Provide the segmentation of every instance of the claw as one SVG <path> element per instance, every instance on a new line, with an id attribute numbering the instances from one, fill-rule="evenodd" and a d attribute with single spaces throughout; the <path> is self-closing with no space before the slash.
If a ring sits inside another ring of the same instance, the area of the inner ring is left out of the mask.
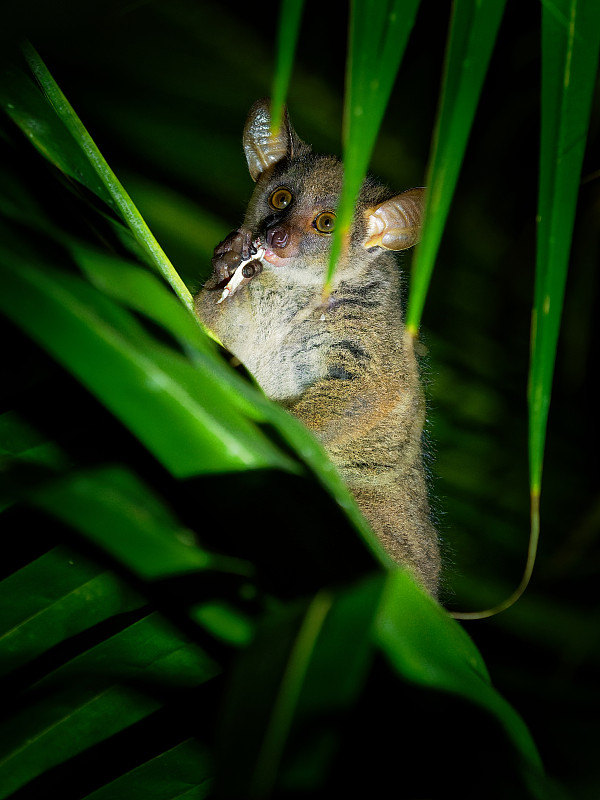
<path id="1" fill-rule="evenodd" d="M 252 235 L 250 231 L 246 230 L 240 229 L 240 232 L 242 236 L 242 244 L 241 249 L 242 261 L 247 261 L 252 257 L 253 243 L 251 237 Z"/>
<path id="2" fill-rule="evenodd" d="M 212 262 L 214 276 L 217 282 L 230 279 L 241 261 L 246 261 L 256 254 L 256 247 L 259 243 L 258 239 L 252 240 L 252 232 L 246 229 L 241 228 L 229 234 L 229 235 L 215 247 Z"/>
<path id="3" fill-rule="evenodd" d="M 217 302 L 218 305 L 236 292 L 240 285 L 244 280 L 249 281 L 254 275 L 248 276 L 244 275 L 244 267 L 251 262 L 260 260 L 264 254 L 265 248 L 257 248 L 253 242 L 252 249 L 255 252 L 250 257 L 241 261 L 234 272 L 229 281 L 223 290 L 221 296 Z"/>

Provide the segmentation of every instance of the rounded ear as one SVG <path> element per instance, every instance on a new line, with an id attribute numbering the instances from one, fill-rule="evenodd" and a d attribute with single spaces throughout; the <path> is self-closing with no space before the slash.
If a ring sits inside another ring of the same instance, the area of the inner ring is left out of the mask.
<path id="1" fill-rule="evenodd" d="M 416 188 L 404 192 L 366 211 L 365 215 L 367 222 L 367 237 L 363 245 L 367 249 L 377 246 L 396 251 L 407 249 L 417 244 L 420 238 L 425 202 L 425 188 Z"/>
<path id="2" fill-rule="evenodd" d="M 302 143 L 292 127 L 285 106 L 283 112 L 283 117 L 279 130 L 275 136 L 271 133 L 271 123 L 270 102 L 269 98 L 263 98 L 255 103 L 250 110 L 245 125 L 243 135 L 243 145 L 251 177 L 255 182 L 265 170 L 285 157 L 293 157 Z"/>

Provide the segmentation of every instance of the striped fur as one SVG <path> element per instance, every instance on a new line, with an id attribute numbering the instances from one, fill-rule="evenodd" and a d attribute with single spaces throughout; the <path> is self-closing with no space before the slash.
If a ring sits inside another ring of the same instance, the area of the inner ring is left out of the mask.
<path id="1" fill-rule="evenodd" d="M 329 299 L 323 304 L 321 293 L 332 237 L 315 229 L 315 220 L 322 211 L 334 212 L 341 188 L 342 168 L 337 158 L 316 155 L 295 134 L 286 115 L 283 131 L 271 150 L 264 126 L 269 102 L 260 100 L 251 110 L 244 134 L 244 145 L 256 186 L 242 226 L 215 249 L 212 276 L 195 298 L 197 314 L 232 353 L 242 361 L 268 396 L 285 406 L 319 437 L 385 548 L 396 561 L 409 567 L 424 587 L 435 597 L 438 587 L 440 559 L 436 532 L 431 524 L 422 456 L 422 435 L 425 407 L 411 338 L 404 331 L 401 300 L 401 278 L 395 256 L 369 238 L 370 209 L 377 208 L 386 225 L 386 202 L 394 203 L 394 220 L 403 209 L 402 195 L 396 196 L 370 178 L 365 181 L 356 211 L 350 246 L 338 267 Z M 253 242 L 267 248 L 260 271 L 224 302 L 217 304 L 220 291 L 242 258 L 247 258 Z M 288 190 L 292 199 L 284 209 L 273 209 L 268 200 L 280 186 Z M 385 241 L 395 238 L 393 229 Z"/>

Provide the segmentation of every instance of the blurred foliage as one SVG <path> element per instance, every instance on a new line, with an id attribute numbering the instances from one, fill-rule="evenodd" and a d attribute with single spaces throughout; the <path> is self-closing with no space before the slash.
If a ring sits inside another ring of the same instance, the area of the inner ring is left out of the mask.
<path id="1" fill-rule="evenodd" d="M 31 621 L 13 650 L 25 659 L 10 690 L 31 686 L 29 703 L 57 692 L 72 709 L 94 707 L 102 724 L 116 724 L 108 741 L 94 739 L 94 726 L 67 764 L 40 739 L 41 773 L 14 797 L 54 793 L 67 797 L 150 796 L 170 769 L 182 783 L 167 787 L 173 796 L 202 797 L 208 790 L 215 721 L 224 715 L 223 754 L 240 752 L 230 720 L 249 674 L 261 688 L 259 699 L 276 692 L 290 645 L 312 623 L 315 661 L 349 669 L 348 696 L 359 686 L 367 656 L 344 641 L 345 622 L 375 607 L 382 588 L 374 578 L 324 597 L 317 592 L 333 580 L 344 586 L 364 574 L 358 542 L 340 559 L 341 539 L 289 555 L 315 519 L 331 530 L 343 529 L 342 514 L 310 478 L 273 469 L 248 473 L 244 483 L 228 475 L 177 482 L 85 389 L 7 321 L 4 333 L 3 423 L 19 465 L 2 490 L 4 535 L 10 544 L 3 558 L 5 631 L 17 620 Z M 446 551 L 446 606 L 459 609 L 484 607 L 511 593 L 523 569 L 529 526 L 526 395 L 531 301 L 534 279 L 540 108 L 540 6 L 509 1 L 471 133 L 423 316 L 433 494 Z M 240 222 L 251 188 L 239 140 L 250 104 L 271 91 L 277 21 L 274 9 L 182 1 L 69 3 L 18 3 L 4 10 L 0 44 L 7 55 L 23 33 L 30 38 L 186 284 L 194 292 L 208 274 L 213 246 Z M 538 562 L 529 591 L 515 607 L 493 619 L 464 624 L 482 653 L 495 687 L 523 715 L 549 772 L 576 798 L 597 798 L 600 788 L 597 764 L 600 639 L 597 596 L 591 590 L 600 565 L 597 426 L 592 383 L 599 342 L 595 317 L 600 249 L 599 102 L 596 90 L 580 193 L 549 422 L 541 510 L 542 532 Z M 347 740 L 326 790 L 356 788 L 342 766 L 369 757 L 390 765 L 407 797 L 420 795 L 404 764 L 426 768 L 431 757 L 447 784 L 462 780 L 464 796 L 494 796 L 486 777 L 500 796 L 520 797 L 510 757 L 499 776 L 497 755 L 509 752 L 498 728 L 479 708 L 405 684 L 390 697 L 390 669 L 376 659 L 368 689 L 347 726 Z M 34 255 L 73 272 L 49 229 L 111 250 L 124 259 L 140 253 L 86 193 L 78 200 L 8 123 L 1 135 L 3 245 L 18 252 L 22 281 Z M 373 172 L 399 190 L 424 183 L 440 85 L 450 6 L 423 0 L 370 164 Z M 343 7 L 336 8 L 335 25 L 312 0 L 306 6 L 288 98 L 294 127 L 317 150 L 340 153 L 347 20 Z M 160 557 L 172 572 L 149 586 L 92 546 L 86 553 L 61 521 L 60 497 L 80 497 L 92 524 L 115 497 L 147 535 L 146 509 L 171 545 Z M 309 718 L 294 734 L 296 761 L 286 765 L 287 778 L 298 791 L 330 753 L 334 727 L 330 708 L 318 724 Z M 259 604 L 249 562 L 259 565 L 273 614 L 237 666 L 225 711 L 218 704 L 223 679 L 214 673 L 246 639 Z M 220 561 L 185 566 L 182 544 L 197 539 L 210 549 L 236 558 Z M 337 659 L 327 662 L 327 637 L 319 637 L 320 602 L 335 608 L 329 641 L 341 642 Z M 413 725 L 400 757 L 381 725 L 409 718 Z M 12 736 L 27 736 L 28 706 L 13 709 Z M 74 686 L 68 659 L 74 646 L 86 661 L 75 666 L 89 681 Z M 146 320 L 136 342 L 148 335 L 173 343 L 173 334 Z M 20 214 L 34 198 L 46 234 Z M 25 486 L 37 495 L 35 506 L 9 505 Z M 139 688 L 154 681 L 163 689 L 153 705 Z M 50 471 L 62 475 L 58 493 L 45 491 Z M 34 318 L 40 307 L 34 290 L 25 299 Z M 55 574 L 57 585 L 33 591 L 47 574 Z M 12 608 L 13 597 L 30 597 L 29 606 Z M 310 709 L 312 684 L 307 679 L 303 704 Z M 74 465 L 85 470 L 85 481 L 67 471 Z M 126 324 L 130 331 L 141 321 L 134 311 Z M 196 568 L 205 570 L 200 598 Z M 139 689 L 119 695 L 122 684 Z M 195 624 L 205 632 L 200 648 Z M 119 660 L 117 677 L 106 671 Z M 343 702 L 332 688 L 332 705 Z M 90 515 L 89 497 L 99 500 Z"/>

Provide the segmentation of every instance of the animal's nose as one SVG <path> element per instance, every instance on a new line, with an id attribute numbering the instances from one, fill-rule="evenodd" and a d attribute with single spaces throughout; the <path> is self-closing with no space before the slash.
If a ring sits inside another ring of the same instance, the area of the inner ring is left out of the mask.
<path id="1" fill-rule="evenodd" d="M 288 234 L 286 230 L 278 226 L 267 231 L 266 240 L 268 248 L 285 248 L 288 242 Z"/>

